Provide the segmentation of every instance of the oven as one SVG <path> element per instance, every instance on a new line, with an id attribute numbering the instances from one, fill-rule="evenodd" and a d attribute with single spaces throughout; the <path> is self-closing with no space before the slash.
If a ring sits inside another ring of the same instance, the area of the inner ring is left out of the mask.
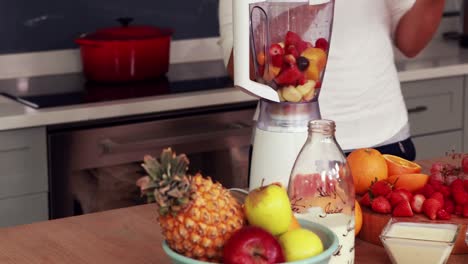
<path id="1" fill-rule="evenodd" d="M 190 161 L 189 173 L 199 172 L 229 187 L 246 188 L 248 184 L 249 151 L 256 101 L 240 104 L 134 117 L 58 126 L 48 128 L 50 199 L 50 219 L 95 212 L 140 204 L 144 202 L 135 183 L 138 178 L 144 175 L 141 165 L 143 156 L 149 154 L 158 157 L 163 148 L 171 147 L 178 153 L 186 153 Z"/>

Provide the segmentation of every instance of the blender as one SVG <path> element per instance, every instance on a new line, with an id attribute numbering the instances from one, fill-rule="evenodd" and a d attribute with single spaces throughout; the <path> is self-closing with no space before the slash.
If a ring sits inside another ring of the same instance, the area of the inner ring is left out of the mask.
<path id="1" fill-rule="evenodd" d="M 327 61 L 334 11 L 334 0 L 233 0 L 234 47 L 233 51 L 234 65 L 234 85 L 260 98 L 256 116 L 257 120 L 253 138 L 253 147 L 249 180 L 249 189 L 275 182 L 287 186 L 293 164 L 307 137 L 307 125 L 309 121 L 321 118 L 318 100 Z"/>

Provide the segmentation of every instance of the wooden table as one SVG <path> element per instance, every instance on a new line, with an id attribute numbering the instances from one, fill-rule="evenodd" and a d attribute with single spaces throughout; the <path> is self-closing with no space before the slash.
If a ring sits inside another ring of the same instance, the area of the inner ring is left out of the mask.
<path id="1" fill-rule="evenodd" d="M 0 229 L 0 263 L 24 263 L 31 264 L 42 263 L 46 264 L 59 263 L 73 264 L 78 263 L 136 263 L 140 264 L 145 263 L 166 264 L 170 263 L 162 249 L 161 244 L 162 238 L 159 227 L 156 221 L 156 213 L 154 205 L 138 206 L 79 216 L 7 228 Z M 390 262 L 383 248 L 357 239 L 356 244 L 356 263 L 361 264 L 389 264 Z M 468 263 L 468 255 L 452 255 L 448 263 L 453 264 Z"/>

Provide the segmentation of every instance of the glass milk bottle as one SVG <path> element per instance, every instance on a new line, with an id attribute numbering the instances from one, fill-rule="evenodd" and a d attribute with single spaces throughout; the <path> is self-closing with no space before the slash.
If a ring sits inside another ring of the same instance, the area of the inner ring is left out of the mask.
<path id="1" fill-rule="evenodd" d="M 308 123 L 308 137 L 297 158 L 293 167 L 289 181 L 288 192 L 296 217 L 325 225 L 335 232 L 339 239 L 339 248 L 333 255 L 329 263 L 347 264 L 354 262 L 355 225 L 354 218 L 354 202 L 355 196 L 353 180 L 344 155 L 335 138 L 335 122 L 330 120 L 313 120 Z"/>

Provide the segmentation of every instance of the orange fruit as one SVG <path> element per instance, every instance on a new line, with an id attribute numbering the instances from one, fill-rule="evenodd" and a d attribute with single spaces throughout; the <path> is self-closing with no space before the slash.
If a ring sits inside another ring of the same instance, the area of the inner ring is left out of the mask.
<path id="1" fill-rule="evenodd" d="M 387 163 L 388 170 L 388 174 L 389 176 L 399 174 L 403 174 L 420 173 L 422 169 L 420 165 L 416 163 L 397 156 L 388 154 L 382 154 L 385 159 Z"/>
<path id="2" fill-rule="evenodd" d="M 301 227 L 297 219 L 294 215 L 294 213 L 292 216 L 292 220 L 290 226 L 289 225 L 288 231 L 291 230 L 296 229 Z"/>
<path id="3" fill-rule="evenodd" d="M 364 194 L 375 180 L 377 177 L 377 180 L 383 180 L 387 179 L 388 175 L 387 163 L 382 155 L 378 150 L 370 148 L 363 148 L 361 149 L 357 149 L 353 151 L 348 155 L 347 160 L 354 181 L 355 191 L 358 194 Z"/>
<path id="4" fill-rule="evenodd" d="M 359 203 L 356 199 L 355 202 L 355 235 L 356 237 L 359 233 L 362 227 L 363 221 L 362 211 Z"/>
<path id="5" fill-rule="evenodd" d="M 410 173 L 408 174 L 402 174 L 392 175 L 387 178 L 387 181 L 392 184 L 394 184 L 394 188 L 402 188 L 406 189 L 411 192 L 414 192 L 420 189 L 427 183 L 429 179 L 429 175 L 420 173 Z"/>

